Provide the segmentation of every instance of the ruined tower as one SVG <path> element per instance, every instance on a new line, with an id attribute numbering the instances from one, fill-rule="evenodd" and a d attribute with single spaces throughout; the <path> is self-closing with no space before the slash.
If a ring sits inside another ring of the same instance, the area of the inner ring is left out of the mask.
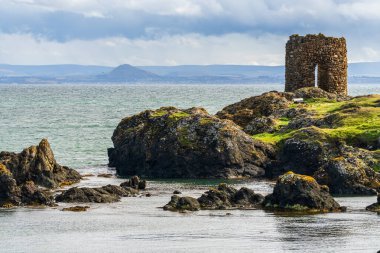
<path id="1" fill-rule="evenodd" d="M 291 35 L 286 45 L 286 50 L 285 91 L 293 91 L 300 88 L 307 87 L 313 87 L 317 86 L 325 91 L 345 95 L 347 95 L 347 51 L 345 38 L 341 38 L 327 37 L 322 34 L 314 35 L 309 34 L 305 36 Z M 317 74 L 317 84 L 316 81 L 316 72 Z"/>

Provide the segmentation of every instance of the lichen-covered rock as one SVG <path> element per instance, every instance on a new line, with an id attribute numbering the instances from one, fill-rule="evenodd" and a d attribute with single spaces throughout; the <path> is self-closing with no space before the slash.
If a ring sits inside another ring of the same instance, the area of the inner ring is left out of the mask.
<path id="1" fill-rule="evenodd" d="M 328 92 L 320 88 L 316 87 L 303 87 L 305 88 L 301 88 L 294 91 L 294 97 L 299 98 L 307 99 L 314 98 L 323 98 L 331 100 L 341 101 L 348 100 L 350 97 L 343 94 L 338 94 L 330 92 Z"/>
<path id="2" fill-rule="evenodd" d="M 174 195 L 171 197 L 171 201 L 163 207 L 164 210 L 173 211 L 196 211 L 200 210 L 200 205 L 197 199 L 190 197 L 180 197 L 176 195 Z"/>
<path id="3" fill-rule="evenodd" d="M 238 190 L 225 184 L 221 184 L 216 188 L 212 188 L 203 194 L 198 200 L 203 210 L 204 209 L 220 209 L 243 208 L 253 208 L 259 206 L 263 200 L 264 197 L 260 194 L 257 194 L 252 190 L 244 187 Z"/>
<path id="4" fill-rule="evenodd" d="M 372 169 L 378 161 L 373 156 L 372 152 L 362 149 L 351 147 L 342 142 L 332 140 L 317 128 L 312 127 L 299 130 L 290 138 L 284 141 L 279 153 L 279 158 L 280 162 L 268 166 L 268 174 L 273 172 L 273 176 L 292 170 L 297 173 L 313 176 L 320 184 L 324 184 L 328 186 L 332 194 L 365 195 L 376 195 L 376 190 L 380 189 L 380 175 Z"/>
<path id="5" fill-rule="evenodd" d="M 137 176 L 133 176 L 128 180 L 120 184 L 121 187 L 128 187 L 139 190 L 143 190 L 146 189 L 146 180 L 139 180 L 141 179 Z"/>
<path id="6" fill-rule="evenodd" d="M 38 146 L 33 146 L 25 149 L 19 154 L 8 152 L 0 152 L 0 204 L 4 206 L 35 205 L 54 205 L 54 199 L 50 191 L 42 188 L 53 188 L 57 187 L 61 184 L 71 184 L 79 181 L 81 177 L 79 173 L 69 168 L 60 165 L 56 163 L 53 153 L 47 140 L 43 139 Z"/>
<path id="7" fill-rule="evenodd" d="M 211 116 L 203 108 L 194 108 L 182 110 L 171 107 L 164 107 L 154 111 L 148 110 L 134 116 L 123 119 L 119 124 L 114 132 L 112 139 L 114 144 L 114 148 L 109 149 L 109 165 L 115 167 L 118 174 L 123 176 L 136 175 L 151 178 L 220 178 L 253 177 L 263 176 L 265 172 L 263 168 L 274 151 L 271 145 L 254 140 L 231 121 L 224 120 Z"/>
<path id="8" fill-rule="evenodd" d="M 135 196 L 138 192 L 137 190 L 130 188 L 125 188 L 120 186 L 112 185 L 109 185 L 96 188 L 91 188 L 85 187 L 81 188 L 75 187 L 69 189 L 56 196 L 56 201 L 60 202 L 73 203 L 87 203 L 91 202 L 100 203 L 105 203 L 118 202 L 122 196 L 123 197 Z"/>
<path id="9" fill-rule="evenodd" d="M 328 187 L 319 185 L 313 177 L 292 173 L 294 172 L 288 172 L 278 178 L 277 182 L 274 188 L 273 193 L 265 197 L 263 204 L 264 208 L 282 211 L 294 211 L 317 212 L 327 212 L 340 211 L 345 210 L 340 207 L 340 205 L 330 196 Z"/>
<path id="10" fill-rule="evenodd" d="M 256 208 L 260 206 L 264 198 L 261 194 L 256 194 L 253 190 L 243 187 L 239 190 L 238 190 L 223 183 L 219 184 L 217 188 L 211 188 L 207 191 L 200 197 L 196 199 L 189 197 L 180 197 L 176 195 L 173 195 L 171 200 L 165 207 L 164 205 L 164 210 L 177 211 L 185 210 L 194 211 L 201 209 L 205 210 L 236 209 L 236 208 L 243 209 Z"/>
<path id="11" fill-rule="evenodd" d="M 44 205 L 53 206 L 54 204 L 54 198 L 52 195 L 52 193 L 46 190 L 41 189 L 36 186 L 33 181 L 27 181 L 26 183 L 21 186 L 21 202 L 25 205 L 33 206 L 36 205 Z"/>
<path id="12" fill-rule="evenodd" d="M 276 114 L 290 106 L 293 95 L 294 94 L 274 91 L 264 93 L 261 95 L 248 98 L 236 103 L 227 106 L 217 113 L 216 116 L 222 119 L 228 119 L 233 121 L 240 126 L 245 129 L 250 123 L 260 117 L 267 117 Z"/>
<path id="13" fill-rule="evenodd" d="M 257 117 L 248 122 L 244 128 L 244 131 L 249 134 L 256 134 L 266 132 L 272 132 L 275 130 L 276 126 L 276 122 L 273 117 Z"/>
<path id="14" fill-rule="evenodd" d="M 380 210 L 380 192 L 377 197 L 377 203 L 371 204 L 371 205 L 366 207 L 366 210 L 374 212 L 378 212 L 379 214 Z"/>
<path id="15" fill-rule="evenodd" d="M 0 205 L 3 206 L 10 206 L 19 205 L 21 202 L 21 191 L 19 185 L 18 187 L 16 181 L 13 177 L 10 171 L 2 164 L 0 164 Z"/>
<path id="16" fill-rule="evenodd" d="M 49 188 L 54 188 L 63 183 L 75 183 L 79 181 L 81 177 L 79 173 L 72 169 L 58 164 L 55 159 L 49 143 L 46 139 L 42 139 L 38 146 L 32 146 L 23 150 L 22 152 L 18 154 L 10 152 L 0 152 L 0 164 L 3 164 L 12 174 L 18 185 L 20 185 L 28 181 L 32 181 L 37 185 Z"/>

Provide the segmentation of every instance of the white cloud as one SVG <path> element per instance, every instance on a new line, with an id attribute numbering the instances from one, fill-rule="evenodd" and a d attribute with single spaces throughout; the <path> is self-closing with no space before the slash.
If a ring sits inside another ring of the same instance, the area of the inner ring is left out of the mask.
<path id="1" fill-rule="evenodd" d="M 60 43 L 46 40 L 41 38 L 37 39 L 28 34 L 19 34 L 17 35 L 0 35 L 0 62 L 12 64 L 55 64 L 70 63 L 114 66 L 119 64 L 128 63 L 134 65 L 166 65 L 189 64 L 259 64 L 274 65 L 283 64 L 284 52 L 284 44 L 287 38 L 273 35 L 266 35 L 256 38 L 241 34 L 228 34 L 221 36 L 205 36 L 194 34 L 167 36 L 154 40 L 137 39 L 133 40 L 120 37 L 107 38 L 91 41 L 76 40 Z"/>
<path id="2" fill-rule="evenodd" d="M 284 63 L 284 48 L 287 36 L 293 33 L 324 33 L 330 36 L 343 36 L 347 38 L 349 58 L 349 62 L 364 61 L 380 61 L 380 35 L 376 33 L 380 28 L 380 1 L 374 0 L 236 0 L 74 0 L 0 0 L 0 9 L 5 14 L 12 13 L 0 23 L 0 50 L 0 62 L 18 64 L 41 64 L 64 63 L 101 64 L 114 66 L 123 63 L 138 65 L 211 64 L 264 64 L 275 65 Z M 70 23 L 67 17 L 75 20 Z M 60 11 L 56 17 L 56 11 Z"/>

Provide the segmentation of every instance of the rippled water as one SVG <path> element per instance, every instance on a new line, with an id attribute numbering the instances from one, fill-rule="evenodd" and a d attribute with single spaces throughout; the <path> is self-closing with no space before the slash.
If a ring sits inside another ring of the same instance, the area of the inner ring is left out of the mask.
<path id="1" fill-rule="evenodd" d="M 197 197 L 210 185 L 218 183 L 214 181 L 150 181 L 148 191 L 152 193 L 152 197 L 123 198 L 122 202 L 110 204 L 94 204 L 86 213 L 73 213 L 59 211 L 63 207 L 40 209 L 23 208 L 0 211 L 0 252 L 206 252 L 360 252 L 375 252 L 380 249 L 380 216 L 365 211 L 364 207 L 376 201 L 374 197 L 337 198 L 338 202 L 349 207 L 347 213 L 322 214 L 303 216 L 286 216 L 258 210 L 244 211 L 228 211 L 231 215 L 226 216 L 226 211 L 203 211 L 186 214 L 166 212 L 158 208 L 168 202 L 174 189 L 180 189 L 184 194 Z M 203 106 L 211 113 L 215 113 L 226 105 L 269 90 L 283 90 L 281 85 L 86 85 L 82 86 L 66 85 L 0 85 L 0 150 L 19 151 L 28 146 L 37 144 L 41 138 L 48 138 L 59 162 L 84 172 L 97 173 L 108 171 L 106 149 L 112 145 L 110 138 L 114 129 L 121 118 L 144 110 L 157 108 L 161 106 L 172 105 L 184 108 L 195 106 Z M 272 182 L 260 181 L 235 182 L 237 187 L 246 186 L 263 193 L 271 192 Z M 380 93 L 380 85 L 353 85 L 349 87 L 350 95 L 359 95 L 372 93 Z M 111 183 L 121 183 L 121 179 L 114 178 L 108 179 L 94 176 L 82 181 L 81 185 L 96 186 Z"/>

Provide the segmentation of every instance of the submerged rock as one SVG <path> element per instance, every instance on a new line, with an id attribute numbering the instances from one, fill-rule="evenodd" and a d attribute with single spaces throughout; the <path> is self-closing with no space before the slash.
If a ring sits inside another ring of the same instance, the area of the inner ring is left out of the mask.
<path id="1" fill-rule="evenodd" d="M 164 210 L 175 211 L 182 211 L 186 210 L 191 211 L 196 211 L 201 209 L 205 210 L 236 209 L 234 208 L 246 209 L 259 207 L 264 198 L 261 194 L 257 194 L 252 190 L 244 187 L 238 190 L 225 184 L 221 184 L 216 188 L 211 188 L 203 194 L 197 199 L 190 197 L 180 197 L 176 195 L 173 195 L 171 200 L 168 204 L 164 206 Z"/>
<path id="2" fill-rule="evenodd" d="M 146 180 L 139 180 L 141 179 L 137 176 L 133 176 L 128 180 L 120 184 L 121 187 L 128 187 L 139 190 L 143 190 L 146 189 Z"/>
<path id="3" fill-rule="evenodd" d="M 277 182 L 274 188 L 273 193 L 265 197 L 263 204 L 264 208 L 282 211 L 294 211 L 317 212 L 331 212 L 344 210 L 332 197 L 329 193 L 328 187 L 324 185 L 319 185 L 313 177 L 292 173 L 294 172 L 288 172 L 278 178 Z"/>
<path id="4" fill-rule="evenodd" d="M 24 150 L 19 154 L 8 152 L 0 152 L 0 205 L 4 206 L 33 205 L 54 205 L 54 199 L 51 193 L 43 188 L 55 188 L 62 184 L 71 184 L 79 181 L 81 177 L 79 173 L 67 167 L 59 165 L 55 160 L 53 153 L 47 140 L 43 139 L 38 146 L 32 146 Z"/>
<path id="5" fill-rule="evenodd" d="M 261 194 L 257 194 L 252 190 L 244 187 L 238 190 L 225 184 L 219 184 L 218 188 L 212 188 L 208 191 L 203 194 L 198 200 L 203 210 L 204 209 L 220 209 L 243 208 L 252 208 L 256 207 L 260 205 L 264 198 Z"/>
<path id="6" fill-rule="evenodd" d="M 101 186 L 103 187 L 93 188 L 84 187 L 82 188 L 74 187 L 62 192 L 60 195 L 56 196 L 55 200 L 59 202 L 74 203 L 87 203 L 91 202 L 100 203 L 105 203 L 118 202 L 122 196 L 123 197 L 135 196 L 138 192 L 137 190 L 130 188 L 126 188 L 119 186 L 113 185 Z"/>
<path id="7" fill-rule="evenodd" d="M 377 199 L 377 203 L 372 204 L 366 207 L 366 210 L 374 212 L 377 212 L 379 215 L 380 209 L 380 194 L 378 194 Z"/>
<path id="8" fill-rule="evenodd" d="M 63 208 L 62 211 L 80 212 L 83 212 L 90 208 L 89 206 L 71 206 L 73 207 Z"/>
<path id="9" fill-rule="evenodd" d="M 258 177 L 264 175 L 264 167 L 274 153 L 273 148 L 268 144 L 253 140 L 231 121 L 222 120 L 210 115 L 203 108 L 194 108 L 183 110 L 172 107 L 164 107 L 154 111 L 148 110 L 134 116 L 123 119 L 119 124 L 114 132 L 112 139 L 114 144 L 114 148 L 109 149 L 109 165 L 115 167 L 118 174 L 123 176 L 136 175 L 152 178 L 224 178 L 247 177 Z"/>
<path id="10" fill-rule="evenodd" d="M 163 207 L 164 210 L 173 211 L 196 211 L 200 210 L 200 205 L 197 199 L 190 197 L 180 197 L 176 195 L 174 195 L 171 197 L 171 201 Z"/>

